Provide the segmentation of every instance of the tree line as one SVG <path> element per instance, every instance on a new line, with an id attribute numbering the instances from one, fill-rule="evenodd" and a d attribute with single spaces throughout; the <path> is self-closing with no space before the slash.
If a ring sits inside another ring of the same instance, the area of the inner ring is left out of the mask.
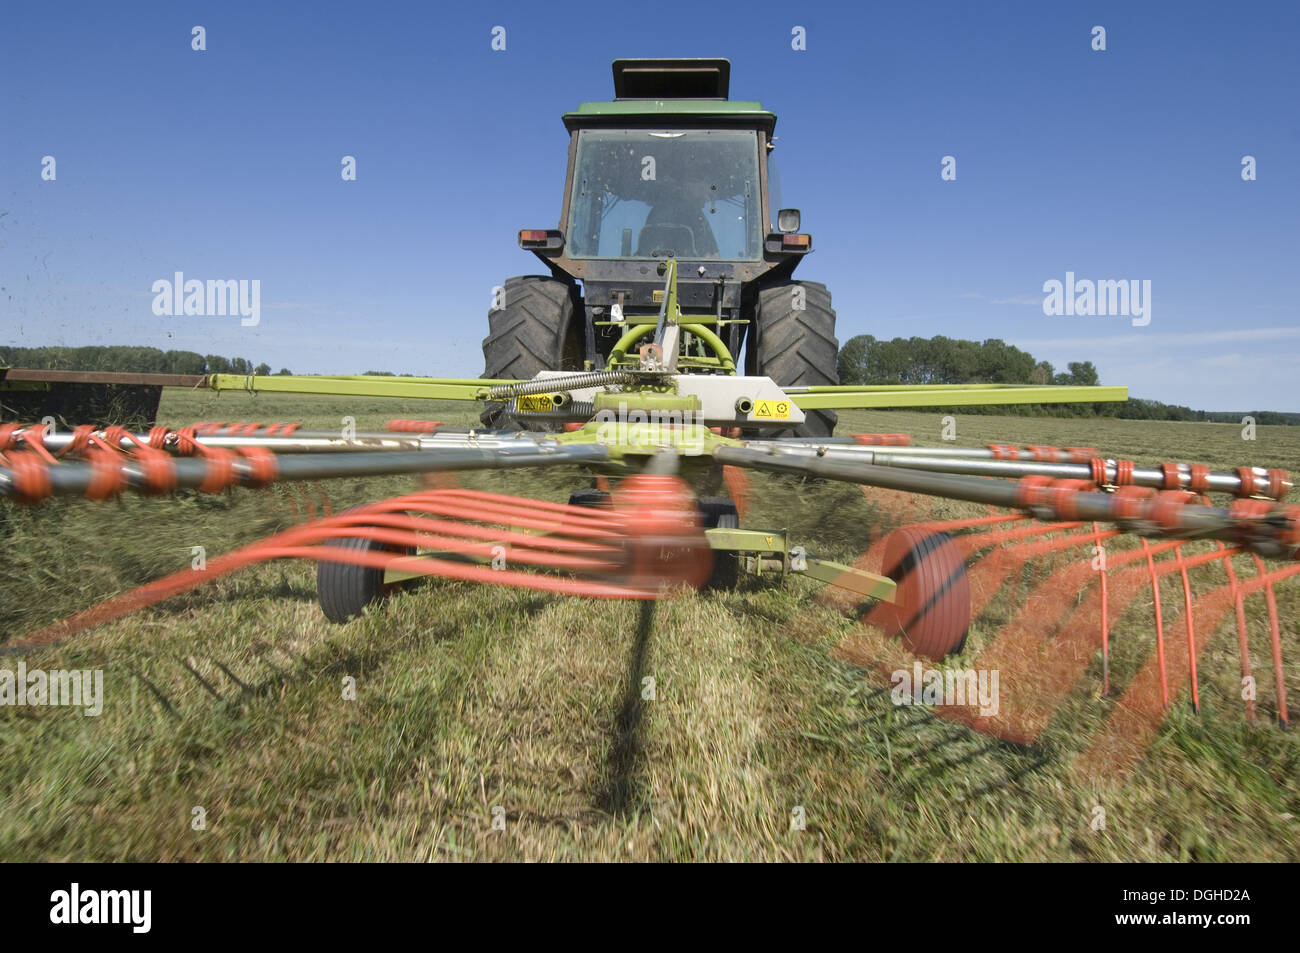
<path id="1" fill-rule="evenodd" d="M 33 348 L 0 346 L 0 366 L 20 367 L 34 369 L 145 373 L 163 373 L 193 375 L 232 374 L 265 376 L 273 374 L 271 367 L 264 362 L 255 365 L 246 358 L 199 354 L 191 351 L 171 350 L 164 351 L 154 347 L 132 346 L 39 347 Z M 292 374 L 287 368 L 282 368 L 275 374 L 285 376 Z"/>
<path id="2" fill-rule="evenodd" d="M 1030 354 L 993 337 L 980 342 L 943 337 L 878 339 L 868 334 L 851 337 L 838 351 L 838 372 L 842 384 L 959 384 L 982 383 L 1080 385 L 1090 386 L 1100 383 L 1097 370 L 1091 361 L 1069 362 L 1064 371 L 1057 371 L 1050 362 L 1037 360 Z M 245 358 L 136 346 L 35 347 L 0 346 L 0 366 L 46 369 L 143 373 L 272 375 L 271 366 L 263 362 L 256 365 Z M 1300 414 L 1265 411 L 1212 412 L 1131 397 L 1127 402 L 1062 405 L 1015 405 L 996 407 L 926 408 L 971 413 L 1116 417 L 1126 419 L 1239 422 L 1243 413 L 1250 413 L 1259 424 L 1300 424 Z M 280 368 L 276 375 L 291 375 L 290 369 Z M 380 376 L 391 372 L 368 371 Z"/>
<path id="3" fill-rule="evenodd" d="M 1069 362 L 1063 372 L 996 337 L 981 342 L 944 337 L 878 339 L 867 333 L 848 339 L 838 352 L 838 371 L 841 384 L 887 385 L 956 384 L 986 383 L 1093 386 L 1100 383 L 1098 372 L 1091 361 Z M 1241 412 L 1212 412 L 1131 397 L 1127 402 L 1044 405 L 1014 405 L 993 407 L 927 408 L 935 411 L 1043 416 L 1102 416 L 1129 419 L 1240 422 Z M 1300 415 L 1263 411 L 1248 412 L 1261 424 L 1300 424 Z"/>

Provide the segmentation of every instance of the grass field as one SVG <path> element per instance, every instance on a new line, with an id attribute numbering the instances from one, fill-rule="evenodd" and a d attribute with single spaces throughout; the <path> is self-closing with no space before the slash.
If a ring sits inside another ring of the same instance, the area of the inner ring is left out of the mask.
<path id="1" fill-rule="evenodd" d="M 890 700 L 887 680 L 844 660 L 859 623 L 815 601 L 819 587 L 800 578 L 639 606 L 433 581 L 414 588 L 345 627 L 327 624 L 315 602 L 313 565 L 281 563 L 251 569 L 22 659 L 30 668 L 104 669 L 106 702 L 98 719 L 70 709 L 0 707 L 0 858 L 8 860 L 1291 860 L 1300 859 L 1300 739 L 1270 724 L 1274 698 L 1261 599 L 1248 602 L 1262 718 L 1252 727 L 1242 715 L 1234 636 L 1221 631 L 1202 661 L 1202 712 L 1179 701 L 1141 765 L 1122 785 L 1083 785 L 1068 766 L 1114 702 L 1099 695 L 1098 661 L 1035 746 L 1014 746 Z M 189 563 L 193 545 L 214 555 L 294 522 L 306 508 L 299 490 L 280 488 L 215 496 L 0 508 L 0 592 L 5 640 Z M 1261 427 L 1253 443 L 1231 425 L 965 416 L 958 419 L 958 442 L 1086 445 L 1151 464 L 1173 459 L 1300 468 L 1300 428 Z M 759 498 L 742 525 L 789 527 L 816 553 L 849 561 L 865 550 L 881 512 L 858 488 L 755 477 Z M 456 405 L 167 392 L 160 421 L 178 426 L 198 420 L 288 420 L 332 429 L 348 414 L 364 429 L 398 416 L 469 422 L 467 409 Z M 1150 595 L 1115 625 L 1113 677 L 1121 687 L 1152 647 Z M 462 476 L 463 485 L 563 500 L 581 474 L 520 472 Z M 843 413 L 839 432 L 902 431 L 938 443 L 937 413 Z M 1293 710 L 1300 699 L 1300 584 L 1278 591 Z M 410 477 L 322 484 L 335 509 L 413 489 Z M 974 625 L 967 653 L 977 652 L 1013 608 L 1000 602 Z M 949 517 L 982 512 L 963 505 L 926 500 L 921 511 Z M 1198 589 L 1223 584 L 1221 569 L 1196 573 Z M 806 830 L 790 829 L 795 807 L 805 810 Z M 347 676 L 357 679 L 356 701 L 342 698 Z M 654 678 L 655 700 L 641 699 L 646 676 Z M 1106 811 L 1103 831 L 1090 826 L 1099 805 Z"/>

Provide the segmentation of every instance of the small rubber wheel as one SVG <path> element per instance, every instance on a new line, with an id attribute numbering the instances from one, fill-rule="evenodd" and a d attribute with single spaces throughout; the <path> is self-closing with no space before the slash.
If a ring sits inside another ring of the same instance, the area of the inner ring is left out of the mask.
<path id="1" fill-rule="evenodd" d="M 962 649 L 969 629 L 971 607 L 969 580 L 961 551 L 948 534 L 911 527 L 904 527 L 889 534 L 884 543 L 883 572 L 898 585 L 894 602 L 882 602 L 871 611 L 868 621 L 899 635 L 914 654 L 934 660 L 939 660 Z"/>
<path id="2" fill-rule="evenodd" d="M 612 505 L 610 492 L 596 488 L 583 488 L 572 491 L 568 503 L 572 506 L 599 507 L 608 507 Z"/>
<path id="3" fill-rule="evenodd" d="M 703 497 L 698 502 L 703 528 L 738 529 L 740 524 L 737 507 L 733 500 L 723 497 Z M 739 581 L 739 557 L 737 553 L 725 550 L 713 550 L 713 569 L 705 587 L 711 589 L 734 589 Z"/>
<path id="4" fill-rule="evenodd" d="M 317 564 L 317 591 L 318 601 L 327 619 L 334 623 L 343 623 L 361 615 L 368 606 L 391 594 L 398 586 L 384 584 L 384 571 L 354 564 L 321 560 Z M 414 556 L 414 548 L 403 549 L 361 537 L 348 537 L 328 541 L 325 545 L 354 552 L 383 552 Z"/>

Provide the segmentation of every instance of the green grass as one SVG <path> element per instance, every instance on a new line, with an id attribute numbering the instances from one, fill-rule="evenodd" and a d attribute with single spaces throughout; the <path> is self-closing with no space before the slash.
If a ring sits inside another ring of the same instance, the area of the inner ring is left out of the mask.
<path id="1" fill-rule="evenodd" d="M 1246 724 L 1237 698 L 1235 638 L 1223 631 L 1202 661 L 1202 713 L 1178 705 L 1137 771 L 1122 786 L 1081 787 L 1068 768 L 1114 704 L 1099 697 L 1098 661 L 1034 747 L 1018 748 L 916 709 L 892 706 L 883 677 L 840 660 L 857 622 L 814 601 L 819 587 L 799 578 L 639 607 L 432 580 L 345 626 L 328 625 L 315 603 L 312 565 L 281 563 L 256 567 L 25 658 L 28 667 L 104 669 L 106 705 L 99 719 L 66 709 L 0 707 L 0 857 L 13 860 L 697 859 L 777 860 L 1300 860 L 1300 741 L 1267 723 Z M 305 504 L 293 488 L 203 498 L 61 501 L 33 509 L 0 508 L 0 591 L 6 639 L 189 563 L 195 544 L 213 555 L 292 523 Z M 958 442 L 1091 445 L 1145 462 L 1188 458 L 1222 466 L 1250 463 L 1300 470 L 1300 430 L 1262 426 L 1253 444 L 1230 425 L 960 416 Z M 744 525 L 789 527 L 817 553 L 849 560 L 866 549 L 880 513 L 857 488 L 755 477 L 761 495 Z M 161 415 L 174 426 L 202 419 L 282 421 L 333 428 L 348 414 L 364 429 L 396 416 L 470 422 L 468 409 L 454 405 L 168 392 Z M 464 476 L 466 485 L 558 500 L 583 481 L 580 474 L 507 472 Z M 1112 672 L 1121 687 L 1151 649 L 1150 598 L 1116 625 Z M 902 431 L 938 443 L 938 414 L 843 413 L 840 431 Z M 1300 706 L 1300 584 L 1278 590 L 1293 707 Z M 408 477 L 321 484 L 335 508 L 413 489 Z M 1248 602 L 1262 717 L 1272 710 L 1272 679 L 1260 599 Z M 1000 601 L 972 629 L 971 659 L 1015 608 Z M 960 504 L 926 500 L 923 511 L 948 517 L 979 512 Z M 1222 584 L 1221 570 L 1197 573 L 1198 588 Z M 1107 810 L 1104 832 L 1089 827 L 1096 803 Z M 794 807 L 806 810 L 807 830 L 789 829 Z M 345 677 L 357 679 L 357 701 L 342 699 Z M 191 829 L 195 806 L 206 810 L 207 830 Z M 655 700 L 641 700 L 644 678 L 654 678 Z M 492 830 L 492 809 L 503 809 L 506 830 Z"/>

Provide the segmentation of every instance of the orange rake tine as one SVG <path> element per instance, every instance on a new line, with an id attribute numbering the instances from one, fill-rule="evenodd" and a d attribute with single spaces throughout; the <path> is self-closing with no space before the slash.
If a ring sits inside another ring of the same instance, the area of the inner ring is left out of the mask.
<path id="1" fill-rule="evenodd" d="M 724 466 L 722 470 L 724 482 L 736 505 L 738 515 L 743 519 L 752 495 L 752 490 L 748 476 L 742 468 L 731 466 Z"/>
<path id="2" fill-rule="evenodd" d="M 1009 739 L 1029 744 L 1046 726 L 1051 716 L 1086 670 L 1093 653 L 1092 633 L 1100 614 L 1100 589 L 1088 586 L 1092 565 L 1073 561 L 1055 573 L 1031 595 L 1013 621 L 1007 624 L 979 660 L 981 666 L 1002 670 L 1004 684 L 1019 686 L 1020 695 L 1005 693 L 1001 711 L 989 720 L 991 731 Z M 1118 574 L 1106 596 L 1117 603 L 1117 616 L 1140 590 L 1143 567 L 1139 565 Z M 1145 554 L 1139 549 L 1116 555 L 1111 563 L 1116 567 L 1136 562 Z M 1083 602 L 1062 616 L 1065 593 L 1086 592 Z M 1219 553 L 1191 556 L 1187 561 L 1188 569 L 1220 557 Z M 1168 541 L 1151 548 L 1150 552 L 1161 552 L 1181 544 Z M 1159 574 L 1172 572 L 1177 566 L 1170 562 L 1153 571 Z M 1089 533 L 1077 537 L 1085 542 L 1093 537 Z M 1052 632 L 1058 633 L 1053 641 L 1047 641 Z"/>
<path id="3" fill-rule="evenodd" d="M 1198 715 L 1200 708 L 1197 663 L 1194 630 L 1194 620 L 1193 603 L 1189 578 L 1181 544 L 1174 551 L 1183 586 L 1184 596 L 1184 614 L 1187 636 L 1193 709 Z"/>
<path id="4" fill-rule="evenodd" d="M 1151 582 L 1156 630 L 1156 642 L 1162 705 L 1166 710 L 1169 705 L 1169 696 L 1161 598 L 1158 577 L 1155 568 L 1151 546 L 1144 537 L 1141 542 L 1145 556 Z"/>
<path id="5" fill-rule="evenodd" d="M 1083 776 L 1126 774 L 1132 770 L 1158 732 L 1168 703 L 1156 704 L 1156 671 L 1150 659 L 1130 683 L 1102 730 L 1091 741 L 1088 748 L 1076 759 L 1073 770 Z M 1218 631 L 1220 622 L 1237 597 L 1230 583 L 1205 594 L 1199 600 L 1205 625 L 1195 651 L 1203 651 Z M 1259 589 L 1267 590 L 1276 582 L 1300 574 L 1300 565 L 1291 565 L 1269 573 L 1264 573 L 1251 580 L 1238 582 L 1237 591 L 1247 595 Z M 1171 652 L 1177 670 L 1187 663 L 1181 656 L 1181 645 Z M 1279 694 L 1279 713 L 1285 710 L 1284 697 Z M 1192 560 L 1209 561 L 1194 556 Z"/>
<path id="6" fill-rule="evenodd" d="M 1244 610 L 1244 598 L 1231 559 L 1233 552 L 1225 552 L 1224 565 L 1234 596 L 1234 604 L 1238 638 L 1238 643 L 1243 684 L 1249 679 L 1253 679 L 1249 653 L 1248 631 Z M 1256 708 L 1254 698 L 1248 697 L 1244 699 L 1248 722 L 1256 721 Z M 1220 543 L 1221 548 L 1226 548 Z"/>
<path id="7" fill-rule="evenodd" d="M 565 595 L 625 599 L 653 599 L 663 597 L 666 585 L 677 585 L 679 577 L 654 571 L 666 564 L 653 552 L 659 523 L 638 519 L 641 512 L 658 513 L 655 500 L 628 500 L 624 514 L 599 513 L 586 508 L 459 490 L 423 492 L 387 500 L 293 527 L 209 560 L 204 571 L 182 570 L 91 606 L 4 646 L 11 651 L 46 645 L 121 617 L 254 564 L 288 558 L 356 565 L 380 570 L 396 569 L 477 583 L 490 583 Z M 512 545 L 512 559 L 523 566 L 592 573 L 589 578 L 563 574 L 544 574 L 438 559 L 440 553 L 485 557 L 498 540 Z M 353 551 L 327 545 L 332 541 L 359 537 L 402 548 L 433 544 L 441 548 L 433 555 L 407 555 L 401 552 Z M 522 514 L 531 512 L 546 513 L 546 519 Z M 448 515 L 458 516 L 462 522 L 437 518 Z M 543 536 L 528 529 L 561 534 Z M 432 514 L 421 517 L 408 515 L 411 511 Z"/>
<path id="8" fill-rule="evenodd" d="M 1098 522 L 1093 522 L 1094 539 L 1096 540 L 1096 551 L 1101 563 L 1099 568 L 1100 576 L 1101 620 L 1101 636 L 1103 667 L 1103 695 L 1109 695 L 1110 691 L 1108 596 L 1107 569 L 1105 551 L 1102 545 L 1102 538 Z"/>
<path id="9" fill-rule="evenodd" d="M 1266 600 L 1269 617 L 1271 641 L 1279 715 L 1283 727 L 1289 727 L 1286 691 L 1284 678 L 1277 605 L 1273 586 L 1274 574 L 1267 574 L 1262 560 L 1257 555 L 1252 554 L 1260 576 L 1264 581 Z"/>
<path id="10" fill-rule="evenodd" d="M 1056 539 L 1024 542 L 1011 546 L 1000 546 L 974 564 L 970 571 L 973 595 L 972 614 L 976 615 L 983 611 L 1005 583 L 1008 575 L 1036 556 L 1081 545 L 1092 537 L 1071 534 Z M 958 537 L 957 541 L 967 555 L 999 540 L 1019 540 L 1032 535 L 1040 535 L 1073 529 L 1082 524 L 1050 524 L 976 535 Z M 1111 531 L 1103 536 L 1116 535 Z"/>

